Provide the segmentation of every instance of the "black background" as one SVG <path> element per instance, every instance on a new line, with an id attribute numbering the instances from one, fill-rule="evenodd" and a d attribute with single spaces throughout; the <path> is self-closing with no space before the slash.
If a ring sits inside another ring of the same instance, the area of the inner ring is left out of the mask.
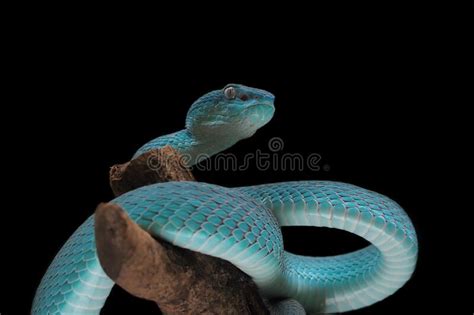
<path id="1" fill-rule="evenodd" d="M 7 240 L 2 261 L 3 280 L 13 275 L 15 280 L 1 282 L 12 293 L 0 310 L 2 314 L 23 314 L 29 311 L 36 287 L 57 251 L 72 233 L 93 211 L 98 203 L 114 198 L 108 186 L 108 170 L 111 165 L 129 160 L 137 148 L 152 138 L 182 129 L 187 110 L 192 102 L 202 94 L 231 82 L 240 83 L 268 90 L 276 95 L 276 111 L 274 119 L 252 138 L 242 141 L 228 151 L 242 156 L 259 148 L 266 152 L 268 139 L 277 136 L 285 141 L 284 152 L 307 154 L 315 152 L 322 156 L 321 166 L 330 166 L 317 172 L 308 170 L 300 172 L 262 172 L 253 167 L 246 171 L 233 173 L 222 171 L 194 172 L 198 180 L 228 186 L 234 186 L 292 180 L 334 180 L 355 184 L 389 196 L 400 204 L 412 218 L 418 234 L 420 247 L 419 263 L 413 278 L 392 297 L 353 314 L 418 313 L 433 309 L 451 308 L 441 274 L 443 253 L 436 238 L 442 209 L 429 200 L 436 199 L 436 193 L 431 189 L 433 169 L 438 175 L 444 171 L 438 164 L 437 149 L 430 144 L 437 138 L 431 116 L 437 109 L 430 105 L 426 95 L 436 92 L 426 84 L 426 78 L 437 72 L 426 65 L 424 55 L 388 47 L 372 51 L 348 53 L 344 47 L 325 48 L 323 53 L 251 63 L 237 57 L 222 58 L 212 64 L 203 59 L 178 56 L 136 52 L 130 56 L 121 51 L 109 50 L 105 53 L 71 44 L 44 58 L 28 61 L 32 67 L 21 72 L 29 87 L 17 93 L 14 107 L 21 122 L 21 131 L 6 133 L 5 147 L 9 148 L 7 171 L 17 174 L 11 179 L 11 198 L 15 201 L 2 221 L 2 239 Z M 297 229 L 285 230 L 285 246 L 293 252 L 310 255 L 338 254 L 364 246 L 365 242 L 346 233 L 321 229 Z M 104 314 L 153 313 L 157 310 L 153 304 L 132 297 L 115 287 L 103 310 Z M 28 237 L 11 240 L 14 236 L 8 232 L 8 226 Z"/>

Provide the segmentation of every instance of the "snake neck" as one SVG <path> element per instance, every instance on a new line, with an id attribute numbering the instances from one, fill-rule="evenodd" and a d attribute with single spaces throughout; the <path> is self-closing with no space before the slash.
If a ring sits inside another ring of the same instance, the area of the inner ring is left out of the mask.
<path id="1" fill-rule="evenodd" d="M 156 138 L 147 143 L 138 150 L 133 157 L 134 158 L 149 151 L 162 148 L 166 146 L 171 146 L 180 153 L 188 166 L 194 165 L 218 153 L 227 149 L 235 144 L 240 139 L 236 139 L 227 133 L 221 133 L 217 132 L 211 135 L 209 134 L 201 133 L 197 135 L 186 129 L 185 129 L 180 131 Z"/>
<path id="2" fill-rule="evenodd" d="M 189 159 L 188 165 L 193 165 L 207 159 L 212 156 L 225 150 L 233 146 L 238 140 L 226 134 L 221 133 L 211 134 L 213 135 L 201 134 L 197 135 L 192 133 L 188 130 L 182 130 L 181 133 L 184 133 L 189 140 L 189 145 L 182 148 L 177 149 L 181 154 Z"/>

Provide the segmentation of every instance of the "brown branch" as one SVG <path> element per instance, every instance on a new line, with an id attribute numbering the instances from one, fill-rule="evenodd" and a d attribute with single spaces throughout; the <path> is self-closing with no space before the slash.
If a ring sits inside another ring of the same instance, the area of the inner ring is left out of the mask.
<path id="1" fill-rule="evenodd" d="M 95 231 L 98 255 L 102 266 L 109 277 L 131 294 L 156 302 L 165 314 L 268 314 L 256 286 L 248 276 L 228 262 L 209 256 L 177 247 L 162 240 L 156 240 L 134 223 L 119 206 L 111 204 L 100 204 L 95 213 Z M 168 147 L 163 149 L 147 153 L 128 163 L 111 168 L 110 181 L 114 194 L 119 195 L 143 185 L 173 180 L 194 180 L 191 172 L 180 165 L 178 152 Z"/>

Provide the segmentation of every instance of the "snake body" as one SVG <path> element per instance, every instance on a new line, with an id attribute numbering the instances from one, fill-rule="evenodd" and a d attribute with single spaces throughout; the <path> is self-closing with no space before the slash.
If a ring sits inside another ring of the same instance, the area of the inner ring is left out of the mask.
<path id="1" fill-rule="evenodd" d="M 368 306 L 392 294 L 407 282 L 415 269 L 418 248 L 415 230 L 408 216 L 397 203 L 382 195 L 350 184 L 326 181 L 298 181 L 233 188 L 227 188 L 199 182 L 169 182 L 142 187 L 110 201 L 122 207 L 137 224 L 154 236 L 168 241 L 177 246 L 227 260 L 252 277 L 265 298 L 295 299 L 297 303 L 271 309 L 275 314 L 298 309 L 300 304 L 307 313 L 327 313 L 348 311 Z M 136 156 L 151 149 L 171 145 L 187 157 L 190 166 L 206 157 L 226 149 L 241 139 L 248 137 L 270 120 L 273 114 L 273 94 L 241 85 L 230 85 L 221 90 L 210 92 L 196 101 L 189 111 L 185 130 L 153 140 L 138 150 Z M 113 286 L 113 282 L 104 273 L 97 258 L 94 238 L 93 217 L 89 217 L 73 234 L 56 256 L 42 280 L 33 303 L 32 314 L 98 314 Z M 363 237 L 373 245 L 352 253 L 330 257 L 306 257 L 285 252 L 280 226 L 312 226 L 342 229 Z"/>

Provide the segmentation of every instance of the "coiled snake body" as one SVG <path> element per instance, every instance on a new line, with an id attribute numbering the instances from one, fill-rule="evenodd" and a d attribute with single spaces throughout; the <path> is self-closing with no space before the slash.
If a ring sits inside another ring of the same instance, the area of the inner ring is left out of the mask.
<path id="1" fill-rule="evenodd" d="M 307 313 L 321 313 L 342 312 L 368 306 L 392 294 L 410 278 L 415 268 L 418 247 L 414 227 L 403 209 L 395 202 L 384 196 L 353 185 L 326 181 L 299 181 L 235 188 L 227 188 L 199 182 L 171 182 L 146 186 L 127 193 L 111 201 L 121 206 L 135 222 L 152 235 L 166 240 L 175 245 L 227 260 L 252 277 L 264 297 L 289 298 L 299 301 Z M 252 135 L 272 118 L 274 111 L 272 94 L 261 90 L 234 84 L 205 95 L 195 102 L 188 113 L 185 130 L 153 140 L 139 150 L 136 155 L 170 144 L 188 158 L 188 164 L 193 165 L 206 157 L 226 149 L 238 141 Z M 105 274 L 98 261 L 94 240 L 93 217 L 89 217 L 70 238 L 57 255 L 42 280 L 33 303 L 32 314 L 98 314 L 111 290 L 113 283 Z M 284 251 L 280 226 L 312 226 L 342 229 L 360 236 L 372 243 L 369 247 L 352 253 L 331 257 L 303 257 Z M 276 306 L 274 312 L 285 312 L 285 307 Z"/>

